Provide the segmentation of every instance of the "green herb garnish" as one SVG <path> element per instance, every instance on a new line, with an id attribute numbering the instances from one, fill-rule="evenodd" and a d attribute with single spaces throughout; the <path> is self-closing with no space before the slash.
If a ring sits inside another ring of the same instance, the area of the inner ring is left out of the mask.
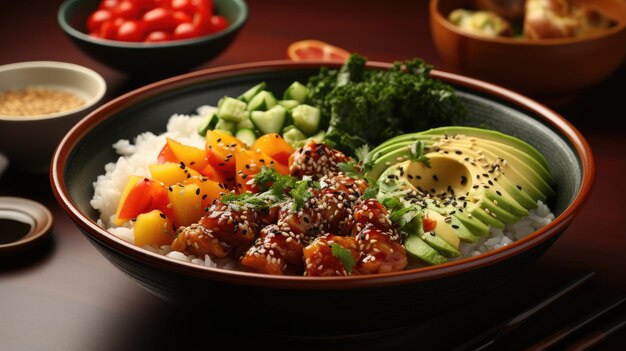
<path id="1" fill-rule="evenodd" d="M 424 154 L 424 145 L 423 141 L 419 140 L 412 144 L 411 143 L 410 150 L 411 154 L 409 157 L 410 160 L 423 163 L 423 164 L 429 168 L 431 168 L 430 159 L 426 156 Z"/>
<path id="2" fill-rule="evenodd" d="M 351 272 L 356 263 L 354 258 L 349 250 L 343 247 L 337 243 L 332 243 L 330 246 L 332 255 L 338 259 L 343 265 L 347 272 Z"/>

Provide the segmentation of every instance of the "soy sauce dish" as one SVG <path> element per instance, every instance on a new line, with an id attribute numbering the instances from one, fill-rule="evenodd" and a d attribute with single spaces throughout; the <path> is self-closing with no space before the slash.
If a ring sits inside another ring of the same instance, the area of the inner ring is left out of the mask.
<path id="1" fill-rule="evenodd" d="M 582 135 L 561 116 L 530 99 L 489 83 L 454 74 L 432 70 L 429 77 L 450 86 L 466 112 L 454 122 L 454 126 L 485 128 L 520 139 L 537 150 L 545 159 L 545 166 L 552 175 L 554 195 L 548 203 L 555 217 L 551 222 L 515 241 L 481 254 L 426 264 L 409 264 L 403 269 L 368 274 L 359 261 L 354 268 L 346 268 L 345 247 L 334 257 L 341 260 L 349 274 L 334 276 L 317 276 L 312 264 L 289 274 L 266 274 L 254 269 L 229 269 L 176 255 L 169 255 L 137 245 L 103 223 L 100 211 L 93 207 L 94 184 L 105 171 L 105 165 L 119 159 L 112 145 L 123 138 L 134 144 L 136 136 L 147 131 L 157 134 L 163 133 L 171 116 L 177 114 L 194 115 L 203 105 L 218 106 L 240 106 L 242 113 L 252 103 L 249 98 L 259 92 L 249 90 L 262 82 L 264 110 L 277 103 L 295 106 L 298 94 L 287 92 L 296 81 L 306 85 L 310 77 L 318 75 L 321 69 L 339 70 L 341 63 L 270 61 L 214 68 L 178 76 L 140 88 L 108 103 L 86 117 L 65 136 L 54 156 L 51 169 L 51 184 L 58 202 L 94 246 L 114 265 L 152 293 L 166 300 L 217 316 L 227 313 L 234 315 L 256 314 L 264 320 L 260 331 L 300 336 L 318 336 L 359 335 L 401 328 L 439 312 L 449 310 L 475 299 L 515 276 L 518 271 L 531 263 L 545 252 L 565 230 L 579 212 L 594 182 L 595 168 L 592 152 Z M 249 126 L 231 130 L 255 146 L 260 130 L 276 131 L 304 155 L 307 149 L 298 149 L 300 140 L 305 145 L 316 145 L 316 127 L 301 121 L 294 109 L 290 110 L 292 126 L 283 129 L 283 121 L 278 125 L 255 105 L 256 114 Z M 217 109 L 215 125 L 203 129 L 208 143 L 213 128 L 232 128 L 227 122 L 233 116 Z M 390 72 L 397 68 L 388 63 L 366 62 L 365 69 L 369 72 Z M 163 207 L 152 219 L 167 231 L 169 211 Z M 339 311 L 353 323 L 327 323 Z M 191 172 L 195 161 L 187 160 L 178 166 L 186 172 Z M 305 315 L 298 323 L 286 323 L 295 312 Z M 425 139 L 424 144 L 415 144 L 416 148 L 437 147 Z M 173 155 L 164 150 L 158 155 L 163 161 Z M 240 188 L 254 184 L 237 179 Z M 301 140 L 294 137 L 294 129 L 302 132 Z M 432 167 L 437 167 L 434 153 L 430 159 Z M 147 176 L 141 176 L 145 184 L 153 184 Z M 278 97 L 277 101 L 264 100 L 269 95 Z M 140 218 L 131 216 L 125 220 L 140 222 Z M 334 147 L 343 148 L 348 144 L 335 143 Z M 175 154 L 177 145 L 168 142 Z M 406 159 L 399 157 L 388 162 L 398 162 Z M 214 167 L 226 166 L 228 159 Z M 384 172 L 382 177 L 397 177 Z M 223 101 L 224 97 L 232 97 L 233 101 Z M 413 155 L 416 161 L 422 149 Z M 449 221 L 442 218 L 441 227 Z M 178 232 L 174 235 L 194 235 Z"/>
<path id="2" fill-rule="evenodd" d="M 50 211 L 43 205 L 35 201 L 27 199 L 15 197 L 0 197 L 0 239 L 0 256 L 5 255 L 12 255 L 26 250 L 38 243 L 48 235 L 52 229 L 54 224 L 54 220 Z"/>

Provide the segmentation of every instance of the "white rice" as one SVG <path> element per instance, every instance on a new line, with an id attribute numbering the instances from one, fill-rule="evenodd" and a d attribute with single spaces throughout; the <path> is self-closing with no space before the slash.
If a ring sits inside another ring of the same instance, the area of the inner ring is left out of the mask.
<path id="1" fill-rule="evenodd" d="M 158 135 L 148 132 L 139 135 L 132 141 L 121 139 L 112 146 L 120 156 L 117 161 L 105 165 L 105 174 L 99 176 L 93 184 L 95 192 L 90 204 L 95 209 L 100 211 L 99 225 L 123 240 L 134 243 L 134 234 L 130 222 L 121 227 L 114 227 L 113 222 L 118 203 L 127 180 L 131 175 L 150 176 L 148 165 L 155 162 L 160 151 L 166 142 L 166 137 L 173 138 L 184 144 L 204 148 L 204 139 L 196 132 L 203 116 L 214 111 L 215 107 L 205 105 L 198 108 L 195 115 L 174 115 L 169 119 L 165 133 Z M 551 222 L 555 217 L 546 204 L 538 200 L 538 208 L 529 211 L 529 215 L 514 224 L 506 225 L 505 229 L 490 228 L 489 235 L 473 244 L 461 242 L 460 249 L 462 256 L 456 259 L 479 255 L 485 252 L 506 246 L 532 233 Z M 145 245 L 144 249 L 175 259 L 200 265 L 230 269 L 237 269 L 237 263 L 232 259 L 212 259 L 207 255 L 202 258 L 172 250 L 170 246 Z"/>

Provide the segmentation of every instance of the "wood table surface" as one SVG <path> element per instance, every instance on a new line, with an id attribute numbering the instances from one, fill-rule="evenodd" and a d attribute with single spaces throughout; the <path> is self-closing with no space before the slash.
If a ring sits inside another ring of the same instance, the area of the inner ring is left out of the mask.
<path id="1" fill-rule="evenodd" d="M 36 200 L 47 206 L 55 216 L 55 226 L 49 238 L 39 246 L 16 257 L 0 259 L 0 350 L 92 350 L 207 349 L 212 346 L 249 347 L 264 341 L 279 349 L 448 349 L 499 321 L 518 313 L 564 282 L 588 270 L 598 272 L 593 280 L 542 315 L 537 322 L 530 323 L 531 332 L 521 333 L 505 348 L 514 349 L 534 341 L 530 335 L 546 335 L 573 320 L 580 314 L 626 293 L 626 161 L 624 155 L 626 149 L 624 100 L 626 89 L 626 66 L 606 81 L 584 92 L 568 105 L 555 108 L 580 130 L 592 147 L 597 163 L 597 177 L 592 194 L 576 219 L 544 256 L 501 287 L 470 304 L 428 320 L 415 316 L 415 325 L 400 332 L 378 335 L 365 339 L 302 340 L 254 334 L 254 324 L 263 322 L 240 316 L 198 316 L 192 311 L 181 311 L 152 295 L 118 270 L 97 252 L 56 203 L 51 191 L 47 174 L 26 174 L 10 167 L 0 179 L 0 196 L 20 196 Z M 378 61 L 395 61 L 419 56 L 441 70 L 449 70 L 437 55 L 430 37 L 427 1 L 288 1 L 249 0 L 249 20 L 238 38 L 223 54 L 197 69 L 240 63 L 285 58 L 287 45 L 296 40 L 313 38 L 327 41 Z M 104 66 L 84 55 L 64 36 L 56 22 L 56 13 L 61 0 L 29 1 L 2 0 L 0 4 L 0 64 L 34 60 L 57 60 L 80 64 L 100 72 L 108 83 L 107 100 L 145 84 Z M 598 350 L 626 350 L 626 330 L 622 330 L 597 346 Z M 203 327 L 203 320 L 224 320 L 225 328 L 216 331 Z M 329 322 L 353 322 L 339 311 L 329 311 Z"/>

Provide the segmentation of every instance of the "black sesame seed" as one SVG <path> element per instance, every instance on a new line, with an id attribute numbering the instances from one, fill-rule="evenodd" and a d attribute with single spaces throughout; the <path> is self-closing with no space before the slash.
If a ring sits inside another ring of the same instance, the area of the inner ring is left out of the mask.
<path id="1" fill-rule="evenodd" d="M 433 175 L 433 179 L 436 181 L 438 181 L 439 180 L 437 175 Z"/>
<path id="2" fill-rule="evenodd" d="M 195 195 L 199 195 L 200 193 L 200 188 L 197 188 L 195 193 L 197 194 Z"/>
<path id="3" fill-rule="evenodd" d="M 500 196 L 502 196 L 501 192 L 497 190 L 496 189 L 496 193 Z"/>
<path id="4" fill-rule="evenodd" d="M 164 219 L 166 219 L 166 218 L 165 214 L 161 213 L 160 212 L 159 216 Z"/>
<path id="5" fill-rule="evenodd" d="M 459 226 L 454 224 L 452 224 L 451 227 L 455 229 L 459 229 Z"/>

